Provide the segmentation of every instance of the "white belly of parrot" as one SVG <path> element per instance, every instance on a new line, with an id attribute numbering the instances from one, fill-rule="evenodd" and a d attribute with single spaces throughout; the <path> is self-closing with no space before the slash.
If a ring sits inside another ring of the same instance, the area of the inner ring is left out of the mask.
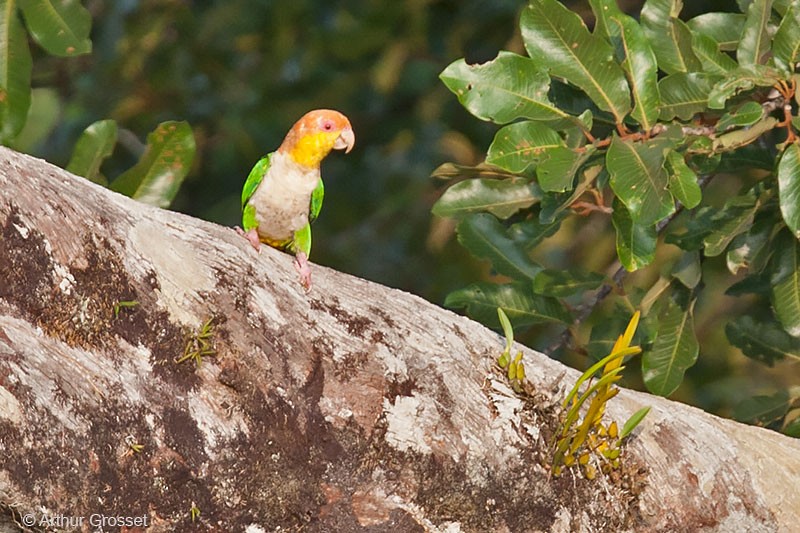
<path id="1" fill-rule="evenodd" d="M 290 240 L 295 232 L 303 228 L 308 222 L 311 196 L 320 179 L 319 169 L 307 170 L 293 162 L 287 154 L 275 153 L 272 158 L 269 170 L 249 201 L 256 209 L 257 230 L 259 235 L 275 241 Z"/>

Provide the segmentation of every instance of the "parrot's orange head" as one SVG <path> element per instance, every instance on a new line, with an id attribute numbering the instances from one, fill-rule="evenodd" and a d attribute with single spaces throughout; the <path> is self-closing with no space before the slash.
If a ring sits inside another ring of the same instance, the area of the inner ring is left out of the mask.
<path id="1" fill-rule="evenodd" d="M 353 129 L 348 119 L 342 114 L 333 110 L 321 109 L 308 112 L 294 124 L 278 150 L 279 152 L 288 153 L 298 164 L 308 167 L 318 167 L 323 159 L 334 149 L 339 150 L 344 149 L 346 154 L 353 148 L 355 140 Z"/>

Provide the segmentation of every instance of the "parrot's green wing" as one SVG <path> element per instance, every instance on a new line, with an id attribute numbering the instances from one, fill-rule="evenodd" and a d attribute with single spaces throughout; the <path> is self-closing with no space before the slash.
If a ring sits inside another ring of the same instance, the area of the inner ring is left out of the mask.
<path id="1" fill-rule="evenodd" d="M 321 177 L 317 186 L 312 193 L 309 212 L 309 222 L 302 228 L 295 232 L 293 241 L 290 245 L 291 251 L 296 254 L 299 251 L 304 252 L 307 258 L 310 254 L 311 246 L 311 229 L 310 225 L 317 217 L 321 209 L 324 193 L 324 187 Z"/>
<path id="2" fill-rule="evenodd" d="M 251 205 L 248 206 L 247 203 L 254 193 L 262 181 L 270 166 L 271 158 L 274 152 L 261 158 L 251 170 L 243 187 L 241 199 L 242 205 L 242 223 L 244 231 L 248 231 L 258 226 L 255 217 L 255 207 Z"/>
<path id="3" fill-rule="evenodd" d="M 322 179 L 320 178 L 317 186 L 312 193 L 310 205 L 309 218 L 309 222 L 313 222 L 317 218 L 319 213 L 321 209 L 322 204 L 324 195 L 324 187 Z"/>

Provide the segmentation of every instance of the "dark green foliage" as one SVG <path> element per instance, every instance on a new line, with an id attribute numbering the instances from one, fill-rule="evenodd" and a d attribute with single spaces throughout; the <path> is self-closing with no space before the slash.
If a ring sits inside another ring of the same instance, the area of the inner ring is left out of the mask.
<path id="1" fill-rule="evenodd" d="M 643 383 L 652 393 L 672 395 L 706 350 L 720 351 L 697 337 L 696 309 L 703 308 L 704 327 L 724 329 L 728 342 L 746 356 L 775 366 L 800 359 L 800 145 L 797 141 L 797 85 L 800 54 L 800 3 L 761 0 L 746 3 L 744 13 L 705 13 L 687 21 L 679 18 L 682 2 L 675 0 L 646 0 L 638 21 L 620 11 L 614 0 L 589 0 L 596 22 L 591 32 L 576 14 L 555 0 L 531 0 L 519 20 L 527 58 L 503 52 L 494 61 L 473 67 L 460 60 L 443 71 L 442 78 L 468 110 L 478 118 L 504 124 L 489 147 L 485 161 L 510 175 L 496 179 L 492 190 L 500 190 L 504 181 L 521 191 L 523 182 L 542 191 L 529 197 L 530 204 L 494 202 L 479 214 L 488 197 L 469 175 L 446 192 L 434 209 L 435 214 L 462 218 L 465 213 L 445 208 L 457 188 L 459 204 L 473 207 L 459 225 L 459 240 L 472 254 L 491 263 L 494 271 L 518 281 L 476 285 L 454 292 L 445 302 L 493 325 L 495 321 L 478 302 L 515 303 L 514 313 L 506 313 L 517 328 L 531 323 L 529 306 L 539 298 L 564 299 L 573 323 L 567 344 L 575 349 L 590 338 L 589 350 L 596 353 L 607 336 L 597 332 L 618 312 L 598 305 L 607 297 L 642 311 L 650 333 L 642 359 Z M 791 380 L 772 385 L 777 394 L 755 397 L 735 410 L 738 418 L 790 430 L 799 390 Z M 574 241 L 581 241 L 581 232 L 591 232 L 591 254 L 580 254 Z M 555 246 L 535 233 L 520 232 L 520 228 L 547 227 Z M 521 276 L 521 265 L 537 265 L 533 283 L 521 283 L 533 270 Z M 576 256 L 577 261 L 553 257 L 554 246 Z M 566 81 L 574 95 L 567 101 L 557 96 Z M 722 290 L 734 284 L 727 294 L 739 302 L 723 306 Z M 594 274 L 553 274 L 577 266 Z M 567 102 L 590 100 L 595 112 Z M 462 231 L 476 222 L 492 231 Z M 610 271 L 615 279 L 594 290 Z M 754 306 L 763 310 L 756 315 L 742 314 Z M 723 257 L 727 272 L 720 269 L 715 257 Z"/>

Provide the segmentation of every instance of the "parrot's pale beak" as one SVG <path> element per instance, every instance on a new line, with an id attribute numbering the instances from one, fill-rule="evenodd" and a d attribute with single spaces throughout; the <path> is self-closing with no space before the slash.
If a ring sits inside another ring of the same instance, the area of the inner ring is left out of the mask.
<path id="1" fill-rule="evenodd" d="M 355 138 L 353 130 L 349 128 L 346 128 L 341 131 L 339 136 L 336 140 L 333 148 L 337 150 L 345 149 L 345 153 L 349 153 L 352 149 L 355 142 Z"/>

